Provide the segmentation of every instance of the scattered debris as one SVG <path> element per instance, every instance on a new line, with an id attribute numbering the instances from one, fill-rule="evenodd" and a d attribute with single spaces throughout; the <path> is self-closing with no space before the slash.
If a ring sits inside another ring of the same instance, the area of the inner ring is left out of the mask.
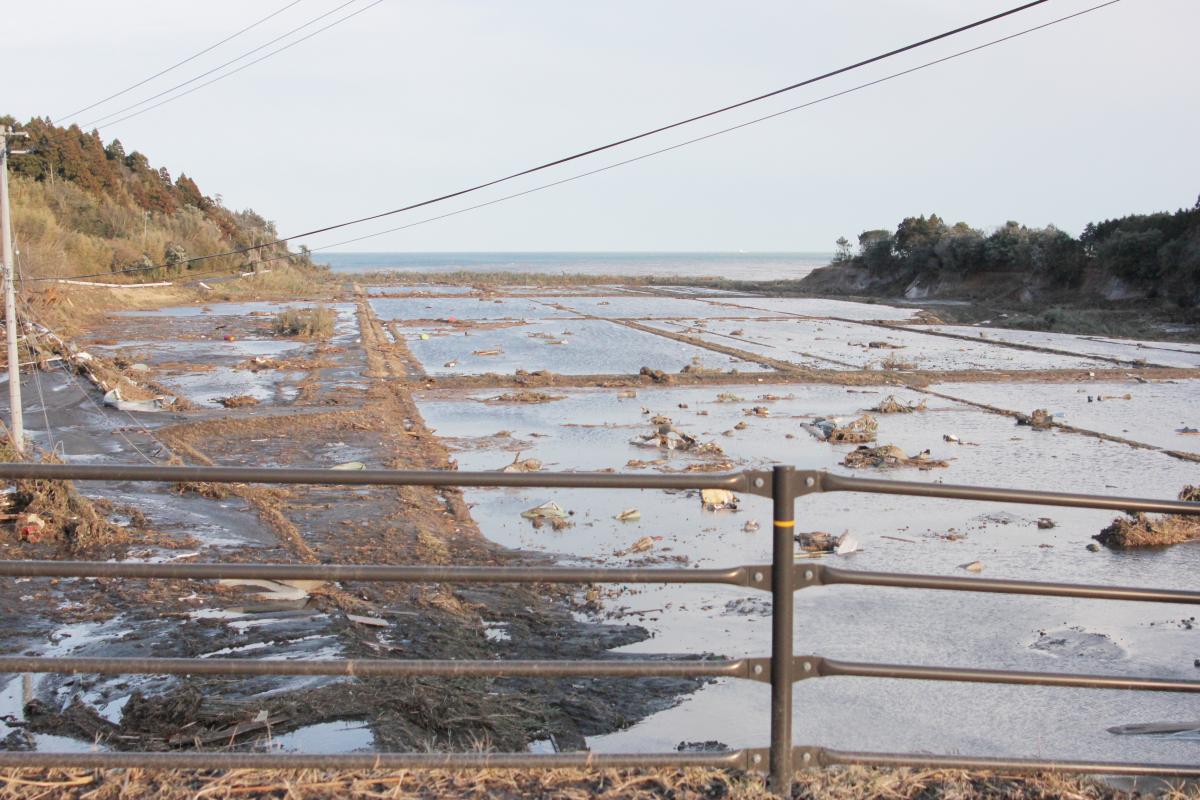
<path id="1" fill-rule="evenodd" d="M 503 352 L 501 348 L 491 348 L 489 349 L 484 349 L 473 351 L 472 355 L 479 356 L 497 356 L 502 354 Z"/>
<path id="2" fill-rule="evenodd" d="M 365 616 L 347 613 L 346 616 L 348 620 L 357 624 L 373 627 L 385 628 L 390 627 L 390 623 L 386 620 L 378 617 Z"/>
<path id="3" fill-rule="evenodd" d="M 260 401 L 256 398 L 250 395 L 237 395 L 218 399 L 218 402 L 223 406 L 230 409 L 244 407 L 254 406 L 258 405 Z"/>
<path id="4" fill-rule="evenodd" d="M 907 361 L 894 356 L 889 356 L 878 363 L 881 370 L 910 370 L 916 367 L 915 362 Z"/>
<path id="5" fill-rule="evenodd" d="M 641 512 L 636 508 L 629 508 L 618 513 L 615 517 L 616 520 L 624 522 L 636 521 L 641 519 Z"/>
<path id="6" fill-rule="evenodd" d="M 105 393 L 103 400 L 104 404 L 122 411 L 153 412 L 159 412 L 174 402 L 174 398 L 161 396 L 146 400 L 126 400 L 121 395 L 119 386 Z"/>
<path id="7" fill-rule="evenodd" d="M 734 425 L 733 429 L 739 431 L 744 430 L 749 426 L 744 421 L 740 421 Z"/>
<path id="8" fill-rule="evenodd" d="M 868 342 L 867 347 L 871 349 L 904 349 L 905 346 L 885 341 L 877 340 Z"/>
<path id="9" fill-rule="evenodd" d="M 847 454 L 841 463 L 848 468 L 883 468 L 916 467 L 923 470 L 948 467 L 950 461 L 931 458 L 929 449 L 914 456 L 907 456 L 903 450 L 893 445 L 885 445 L 872 448 L 861 444 L 857 449 Z"/>
<path id="10" fill-rule="evenodd" d="M 844 425 L 837 425 L 830 430 L 826 440 L 832 443 L 863 443 L 875 441 L 878 422 L 868 414 L 864 414 Z"/>
<path id="11" fill-rule="evenodd" d="M 652 549 L 656 541 L 662 541 L 662 536 L 643 536 L 635 541 L 627 548 L 623 550 L 614 551 L 614 556 L 625 556 L 636 553 L 648 551 Z"/>
<path id="12" fill-rule="evenodd" d="M 885 539 L 906 543 L 913 544 L 917 543 L 913 540 L 901 537 L 892 536 L 888 535 L 881 535 L 880 538 Z"/>
<path id="13" fill-rule="evenodd" d="M 1045 430 L 1053 428 L 1053 415 L 1048 412 L 1044 409 L 1036 409 L 1029 415 L 1018 415 L 1016 424 L 1021 425 L 1028 426 L 1035 430 Z"/>
<path id="14" fill-rule="evenodd" d="M 481 402 L 492 403 L 513 403 L 534 404 L 551 402 L 564 399 L 564 395 L 554 395 L 540 391 L 526 390 L 518 390 L 483 399 Z"/>
<path id="15" fill-rule="evenodd" d="M 1091 552 L 1099 552 L 1101 548 L 1099 544 L 1092 542 L 1087 545 L 1086 549 Z"/>
<path id="16" fill-rule="evenodd" d="M 725 403 L 742 402 L 743 398 L 733 393 L 728 392 L 724 392 L 717 395 L 715 401 Z"/>
<path id="17" fill-rule="evenodd" d="M 755 406 L 751 408 L 743 409 L 744 415 L 751 416 L 765 417 L 769 416 L 769 409 L 764 406 Z"/>
<path id="18" fill-rule="evenodd" d="M 758 531 L 760 528 L 760 522 L 753 520 L 751 520 L 746 522 L 742 529 L 745 532 L 749 533 Z"/>
<path id="19" fill-rule="evenodd" d="M 365 470 L 366 468 L 364 463 L 357 461 L 349 461 L 334 466 L 330 468 L 331 470 L 346 471 L 356 471 Z"/>
<path id="20" fill-rule="evenodd" d="M 20 539 L 25 542 L 32 543 L 37 543 L 42 540 L 43 533 L 46 527 L 46 522 L 39 515 L 32 513 L 17 514 L 16 527 Z"/>
<path id="21" fill-rule="evenodd" d="M 1195 435 L 1200 434 L 1200 429 L 1185 426 L 1180 428 L 1175 431 L 1177 434 L 1188 435 Z"/>
<path id="22" fill-rule="evenodd" d="M 1036 524 L 1039 529 L 1052 529 L 1056 527 L 1056 523 L 1053 519 L 1046 517 L 1040 517 L 1036 520 Z"/>
<path id="23" fill-rule="evenodd" d="M 540 470 L 542 466 L 542 462 L 538 459 L 534 458 L 520 459 L 521 453 L 518 451 L 512 462 L 502 468 L 500 471 L 508 473 L 521 473 L 534 472 Z"/>
<path id="24" fill-rule="evenodd" d="M 305 599 L 315 590 L 325 585 L 326 581 L 316 580 L 293 579 L 277 581 L 265 579 L 245 578 L 247 579 L 222 579 L 217 581 L 219 586 L 253 586 L 267 590 L 258 594 L 259 597 L 279 601 L 293 601 Z"/>
<path id="25" fill-rule="evenodd" d="M 1098 543 L 1113 549 L 1128 549 L 1146 547 L 1163 547 L 1194 540 L 1200 540 L 1200 515 L 1177 515 L 1151 516 L 1138 512 L 1114 519 L 1109 526 L 1093 537 Z M 1180 500 L 1191 502 L 1200 501 L 1200 486 L 1185 486 L 1178 496 Z"/>
<path id="26" fill-rule="evenodd" d="M 550 501 L 522 512 L 521 517 L 531 520 L 535 528 L 540 528 L 548 520 L 553 530 L 563 530 L 571 525 L 568 518 L 574 512 L 567 512 L 554 502 Z"/>
<path id="27" fill-rule="evenodd" d="M 737 510 L 739 500 L 731 491 L 723 489 L 702 489 L 700 495 L 703 508 L 709 511 L 715 511 L 725 509 Z"/>
<path id="28" fill-rule="evenodd" d="M 742 616 L 754 615 L 768 617 L 772 614 L 772 600 L 768 597 L 742 597 L 727 601 L 723 614 L 730 614 Z"/>
<path id="29" fill-rule="evenodd" d="M 870 410 L 880 414 L 907 413 L 912 413 L 926 410 L 926 400 L 922 399 L 919 403 L 903 403 L 897 400 L 894 395 L 888 395 L 875 407 Z"/>
<path id="30" fill-rule="evenodd" d="M 671 377 L 661 370 L 656 369 L 652 369 L 644 365 L 639 371 L 639 375 L 650 378 L 652 382 L 659 383 L 667 383 L 671 382 Z"/>
<path id="31" fill-rule="evenodd" d="M 861 547 L 848 531 L 838 536 L 822 531 L 798 532 L 794 537 L 801 551 L 810 556 L 829 554 L 844 555 L 859 551 Z"/>
<path id="32" fill-rule="evenodd" d="M 632 390 L 624 390 L 617 393 L 618 399 L 631 399 L 637 397 L 636 391 Z"/>
<path id="33" fill-rule="evenodd" d="M 981 572 L 984 567 L 983 563 L 977 560 L 959 565 L 959 568 L 970 572 L 977 573 Z"/>

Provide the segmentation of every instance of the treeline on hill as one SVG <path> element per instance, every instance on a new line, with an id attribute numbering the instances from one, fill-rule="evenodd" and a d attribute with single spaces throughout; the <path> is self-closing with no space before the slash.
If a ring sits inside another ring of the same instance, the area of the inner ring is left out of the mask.
<path id="1" fill-rule="evenodd" d="M 10 156 L 10 190 L 14 236 L 21 255 L 21 265 L 27 276 L 62 277 L 152 267 L 112 278 L 130 282 L 253 268 L 256 263 L 288 254 L 285 244 L 245 254 L 188 263 L 189 258 L 252 246 L 279 238 L 273 223 L 251 210 L 232 211 L 201 191 L 194 180 L 182 173 L 173 179 L 165 167 L 155 168 L 144 154 L 135 150 L 127 152 L 118 138 L 105 145 L 97 131 L 86 133 L 76 126 L 59 127 L 37 117 L 22 125 L 12 117 L 0 116 L 0 121 L 28 134 L 28 139 L 16 140 L 28 154 Z M 307 252 L 287 259 L 300 265 L 308 262 Z"/>
<path id="2" fill-rule="evenodd" d="M 868 230 L 859 235 L 857 255 L 848 240 L 839 238 L 837 262 L 866 269 L 874 280 L 898 286 L 918 281 L 929 285 L 940 279 L 968 279 L 978 276 L 1013 274 L 1052 289 L 1078 289 L 1086 284 L 1094 288 L 1120 281 L 1126 289 L 1151 298 L 1165 299 L 1189 308 L 1200 304 L 1200 201 L 1191 209 L 1125 217 L 1088 224 L 1078 239 L 1055 227 L 1031 228 L 1011 221 L 989 234 L 961 222 L 950 225 L 936 215 L 905 218 L 894 231 Z"/>

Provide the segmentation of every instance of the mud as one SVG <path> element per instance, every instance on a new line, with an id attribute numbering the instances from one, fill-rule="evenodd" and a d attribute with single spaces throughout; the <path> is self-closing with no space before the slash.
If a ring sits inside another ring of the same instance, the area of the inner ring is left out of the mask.
<path id="1" fill-rule="evenodd" d="M 541 469 L 651 469 L 662 472 L 725 471 L 759 461 L 738 448 L 740 442 L 821 450 L 822 466 L 858 460 L 868 469 L 949 467 L 955 460 L 917 452 L 935 441 L 969 444 L 930 428 L 966 409 L 1009 428 L 1026 413 L 929 387 L 947 382 L 1086 387 L 1098 382 L 1165 381 L 1196 377 L 1195 369 L 1086 358 L 1071 350 L 972 341 L 972 352 L 1000 364 L 1014 354 L 1037 353 L 1059 369 L 982 369 L 950 338 L 896 323 L 927 322 L 906 309 L 861 309 L 797 300 L 721 297 L 720 301 L 664 290 L 458 292 L 461 287 L 431 287 L 426 291 L 355 291 L 353 303 L 339 304 L 328 340 L 282 340 L 269 330 L 279 303 L 246 303 L 114 316 L 82 340 L 124 378 L 191 403 L 157 415 L 92 411 L 67 376 L 47 365 L 56 416 L 46 421 L 72 460 L 147 460 L 201 464 L 328 467 L 358 461 L 369 468 L 448 469 L 483 458 L 489 470 L 540 462 Z M 267 587 L 184 581 L 32 581 L 0 583 L 0 645 L 10 653 L 288 658 L 679 658 L 716 640 L 659 627 L 685 606 L 642 589 L 362 584 Z M 27 705 L 14 675 L 0 690 L 0 747 L 46 747 L 62 738 L 115 749 L 252 748 L 289 736 L 316 749 L 536 748 L 585 749 L 660 712 L 685 714 L 700 680 L 225 679 L 46 676 L 35 681 Z M 87 552 L 113 558 L 327 563 L 512 564 L 544 563 L 699 564 L 693 540 L 654 532 L 696 513 L 706 535 L 728 526 L 737 542 L 756 542 L 755 507 L 714 512 L 644 501 L 637 521 L 611 521 L 634 503 L 590 497 L 603 512 L 591 517 L 575 494 L 555 498 L 580 511 L 570 529 L 536 528 L 512 514 L 524 537 L 540 537 L 536 546 L 481 534 L 479 525 L 551 498 L 482 500 L 453 489 L 93 484 L 77 487 L 110 538 L 79 549 L 64 534 L 31 543 L 14 524 L 0 527 L 5 557 L 52 558 Z M 428 342 L 468 336 L 465 355 L 518 341 L 544 355 L 489 374 L 469 374 L 423 355 Z M 610 339 L 566 339 L 574 328 L 636 335 L 647 355 L 704 352 L 687 363 L 625 361 L 619 371 L 569 374 Z M 555 431 L 546 421 L 589 386 L 618 401 L 631 417 L 560 421 L 580 435 L 573 450 L 542 450 Z M 770 349 L 753 332 L 799 319 L 858 332 L 838 348 Z M 802 432 L 812 410 L 795 410 L 795 392 L 842 395 L 817 411 L 882 414 L 876 425 L 851 423 L 834 443 L 814 442 Z M 413 397 L 430 392 L 465 399 L 483 431 L 432 430 Z M 1101 659 L 1103 644 L 1064 624 L 1021 644 L 1037 654 Z M 1156 456 L 1164 447 L 1046 417 L 1038 440 L 1059 435 Z M 897 547 L 971 547 L 986 536 L 987 521 L 971 533 L 952 527 L 883 538 Z M 720 600 L 726 621 L 751 624 L 769 611 L 759 602 Z M 877 425 L 899 447 L 851 448 L 874 439 Z M 894 416 L 923 429 L 896 439 Z M 593 433 L 612 433 L 619 445 L 599 447 Z M 662 392 L 681 392 L 667 407 L 654 407 Z M 609 540 L 602 520 L 623 527 Z M 989 576 L 1001 557 L 984 554 Z M 976 556 L 955 554 L 946 569 Z M 37 509 L 12 504 L 13 515 Z"/>

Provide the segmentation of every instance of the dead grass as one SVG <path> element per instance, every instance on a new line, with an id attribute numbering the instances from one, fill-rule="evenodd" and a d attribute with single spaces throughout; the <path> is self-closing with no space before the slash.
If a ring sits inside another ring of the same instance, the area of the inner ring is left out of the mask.
<path id="1" fill-rule="evenodd" d="M 491 403 L 514 403 L 537 404 L 551 402 L 564 399 L 565 395 L 554 395 L 543 392 L 531 390 L 521 390 L 513 392 L 505 393 L 493 397 L 485 398 L 480 402 Z"/>
<path id="2" fill-rule="evenodd" d="M 847 468 L 876 468 L 881 469 L 905 467 L 915 467 L 924 470 L 949 466 L 949 462 L 932 458 L 927 450 L 910 457 L 899 447 L 892 445 L 884 445 L 872 448 L 861 444 L 859 447 L 847 454 L 842 463 Z"/>
<path id="3" fill-rule="evenodd" d="M 329 339 L 333 333 L 337 313 L 322 304 L 311 308 L 288 309 L 277 314 L 272 322 L 271 329 L 275 335 L 308 339 Z"/>
<path id="4" fill-rule="evenodd" d="M 28 524 L 34 517 L 45 524 L 38 530 L 31 530 L 23 538 L 29 543 L 55 543 L 64 552 L 71 555 L 89 552 L 128 541 L 128 531 L 111 523 L 104 514 L 100 513 L 92 502 L 78 492 L 72 482 L 55 480 L 23 480 L 13 482 L 15 491 L 7 498 L 8 512 L 16 514 Z M 0 461 L 10 462 L 26 460 L 18 457 L 6 436 L 0 440 Z M 56 455 L 46 453 L 41 460 L 45 463 L 63 463 Z"/>
<path id="5" fill-rule="evenodd" d="M 259 400 L 251 395 L 237 395 L 218 399 L 218 401 L 223 407 L 231 409 L 245 407 L 255 406 L 259 404 Z"/>
<path id="6" fill-rule="evenodd" d="M 827 440 L 833 443 L 853 443 L 860 444 L 875 441 L 878 422 L 868 414 L 864 414 L 843 426 L 834 427 L 830 433 Z"/>
<path id="7" fill-rule="evenodd" d="M 1114 519 L 1112 523 L 1093 538 L 1111 549 L 1126 549 L 1164 547 L 1200 539 L 1200 515 L 1182 515 L 1152 516 L 1140 513 Z M 1178 496 L 1180 500 L 1192 502 L 1200 501 L 1200 487 L 1185 486 Z"/>
<path id="8" fill-rule="evenodd" d="M 917 403 L 905 403 L 898 401 L 894 395 L 889 395 L 875 407 L 870 410 L 876 413 L 883 414 L 907 414 L 926 410 L 926 402 L 924 399 Z"/>
<path id="9" fill-rule="evenodd" d="M 285 798 L 299 800 L 323 800 L 327 798 L 496 798 L 503 800 L 534 797 L 579 800 L 596 797 L 612 800 L 692 799 L 767 800 L 772 797 L 760 776 L 731 771 L 690 768 L 671 770 L 518 770 L 354 772 L 239 770 L 224 772 L 123 770 L 0 770 L 0 800 L 32 800 L 39 797 L 66 800 L 128 800 L 151 797 L 167 800 L 231 800 L 235 798 Z M 942 771 L 848 768 L 798 773 L 792 797 L 808 800 L 976 800 L 1070 798 L 1074 800 L 1114 800 L 1128 795 L 1089 779 L 1046 774 L 1022 776 Z M 1165 791 L 1161 796 L 1181 800 L 1200 796 L 1195 789 Z"/>

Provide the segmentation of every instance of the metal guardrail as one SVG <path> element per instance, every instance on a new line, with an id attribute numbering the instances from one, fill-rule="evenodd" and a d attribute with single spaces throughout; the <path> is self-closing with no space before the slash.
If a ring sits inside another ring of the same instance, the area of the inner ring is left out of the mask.
<path id="1" fill-rule="evenodd" d="M 1200 503 L 855 478 L 782 466 L 770 470 L 708 475 L 646 475 L 598 473 L 527 473 L 230 468 L 222 467 L 161 467 L 0 463 L 0 479 L 311 484 L 344 485 L 686 489 L 719 488 L 773 498 L 773 563 L 715 569 L 426 566 L 0 561 L 0 577 L 97 577 L 143 579 L 269 578 L 424 583 L 691 583 L 722 584 L 772 592 L 772 650 L 769 658 L 604 661 L 286 660 L 155 658 L 78 658 L 0 657 L 0 673 L 29 672 L 129 674 L 542 677 L 721 677 L 765 682 L 771 685 L 770 747 L 710 753 L 630 754 L 435 753 L 291 754 L 232 752 L 106 752 L 76 753 L 0 752 L 0 767 L 147 768 L 379 768 L 706 767 L 769 771 L 772 789 L 787 794 L 796 768 L 837 765 L 912 766 L 970 769 L 1200 777 L 1200 765 L 1045 760 L 845 751 L 792 744 L 792 690 L 796 681 L 833 676 L 1192 693 L 1200 692 L 1200 681 L 853 662 L 794 653 L 794 592 L 813 586 L 848 585 L 1170 603 L 1200 604 L 1197 591 L 857 571 L 795 561 L 795 500 L 810 493 L 840 491 L 1149 512 L 1200 514 Z"/>

